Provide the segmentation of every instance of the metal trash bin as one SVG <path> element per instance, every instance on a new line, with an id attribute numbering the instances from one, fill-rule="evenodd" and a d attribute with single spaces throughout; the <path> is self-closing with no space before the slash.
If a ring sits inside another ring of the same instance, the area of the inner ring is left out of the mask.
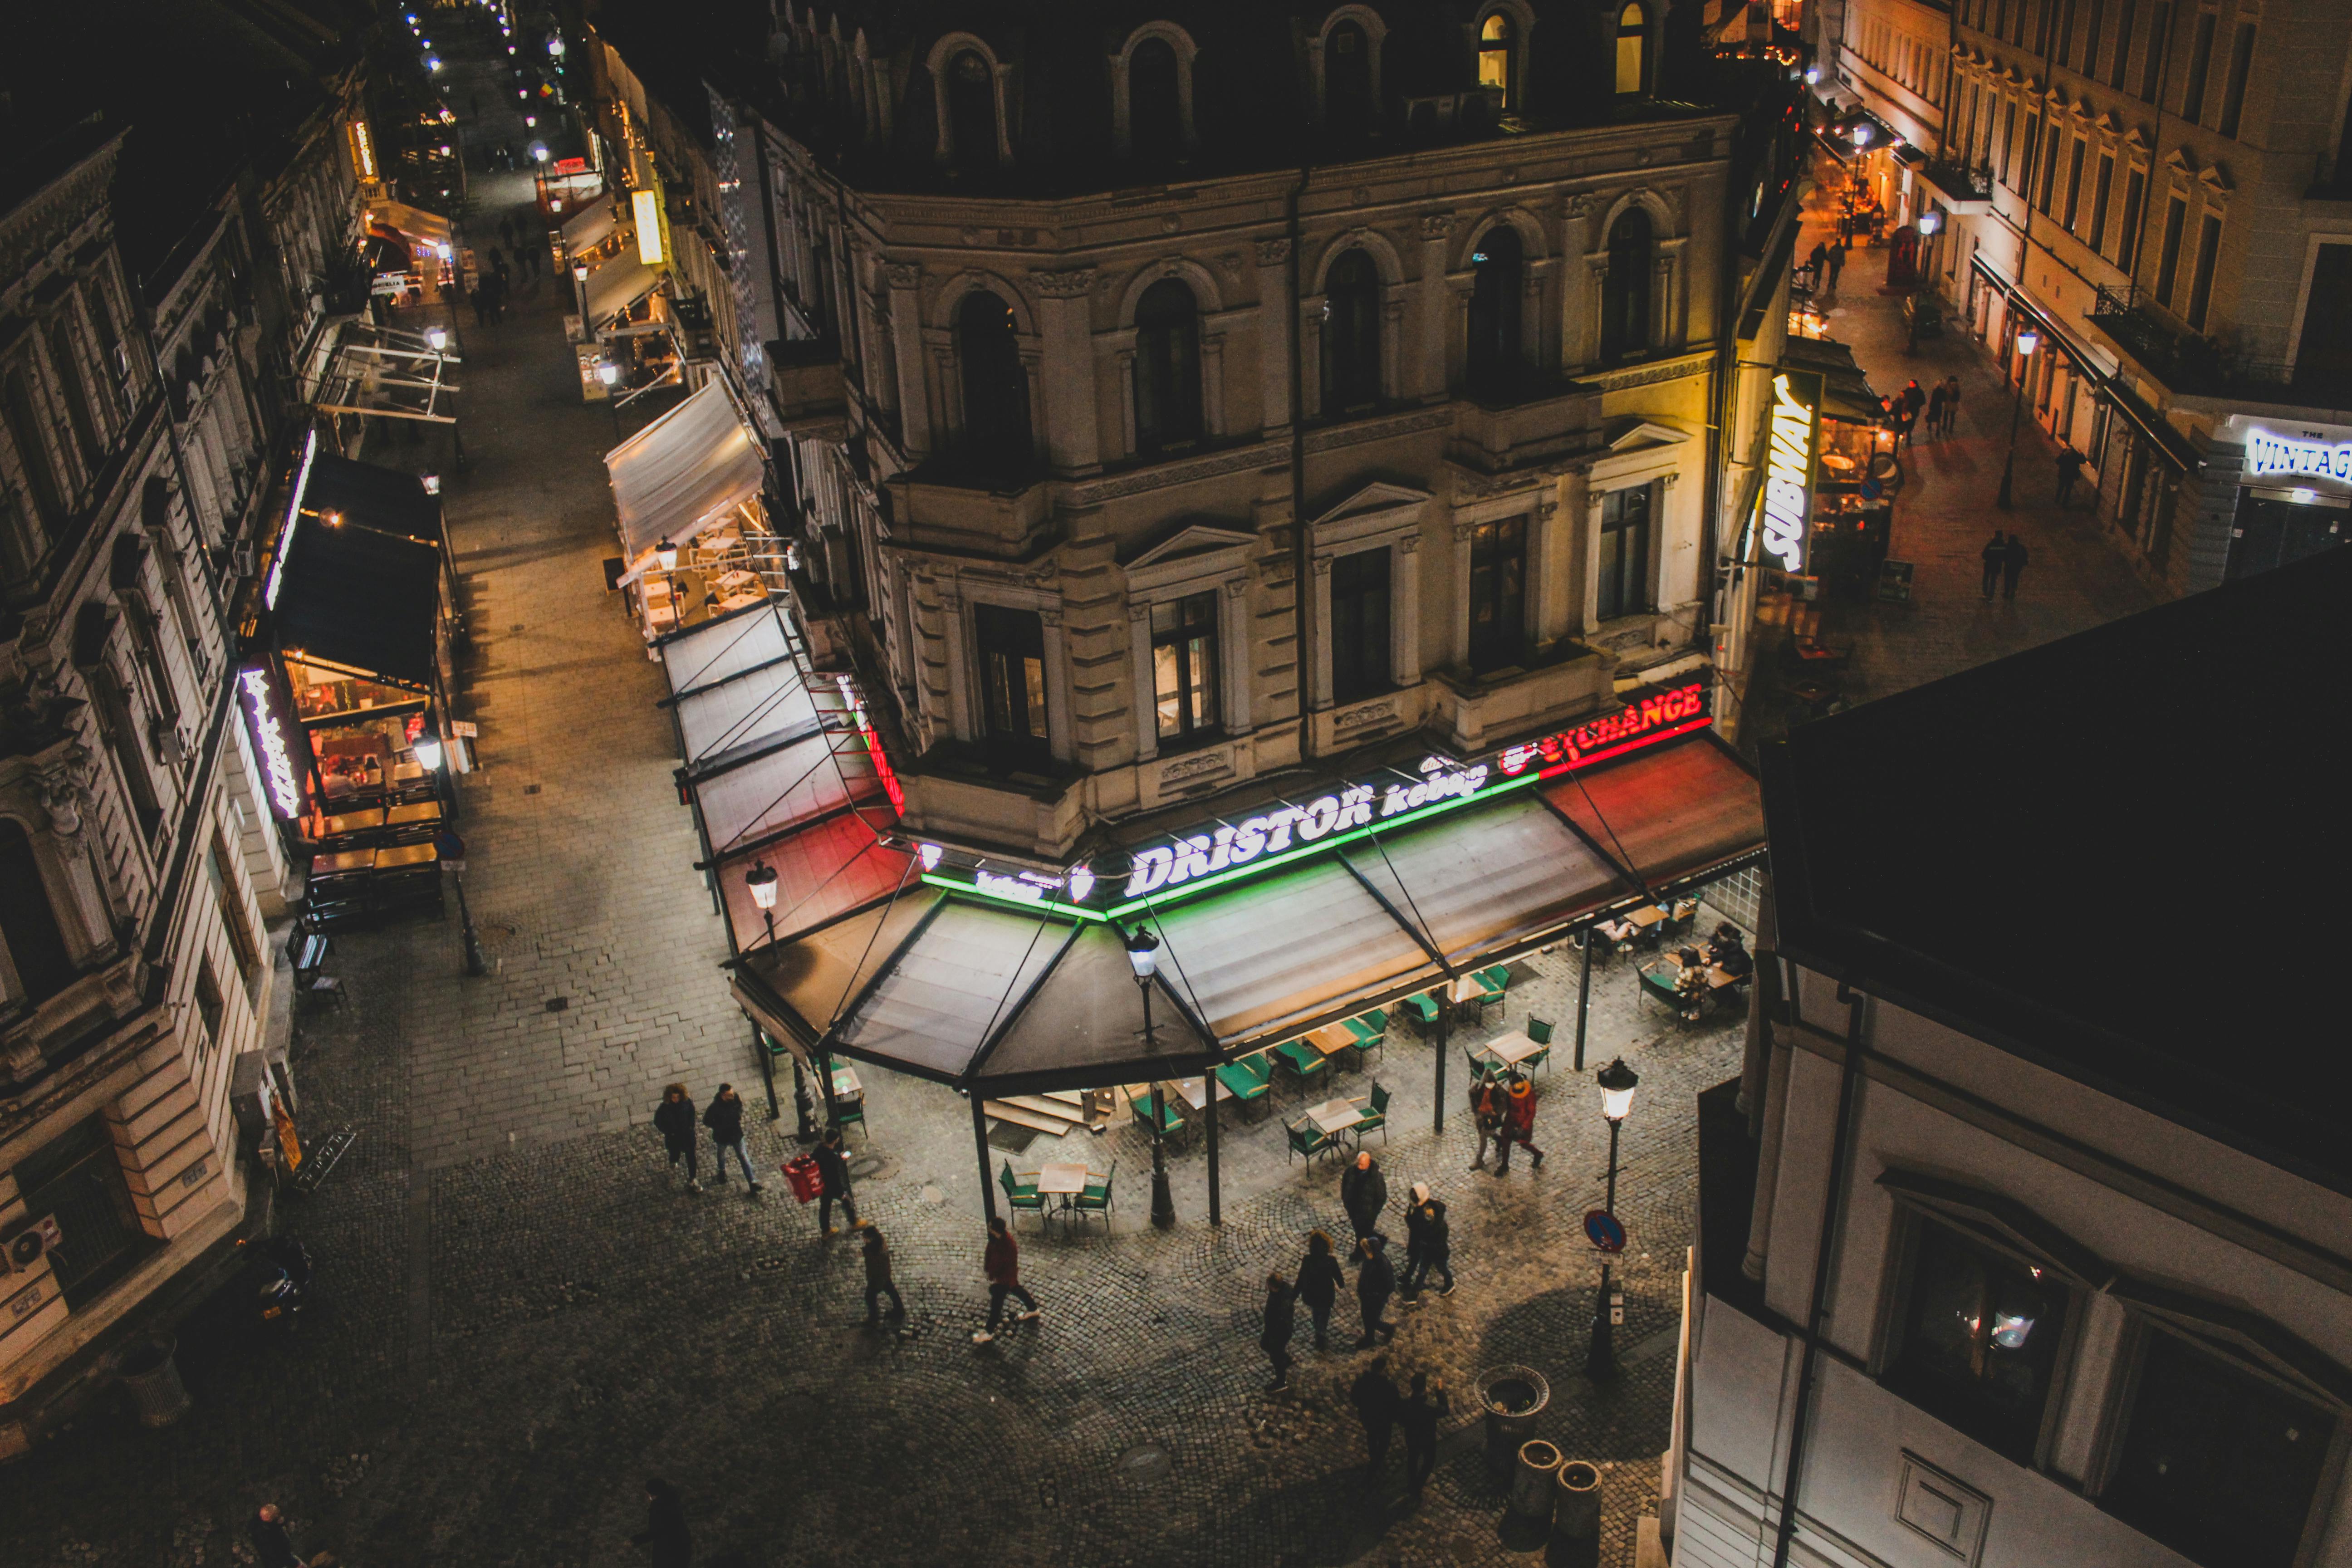
<path id="1" fill-rule="evenodd" d="M 1508 1510 L 1516 1515 L 1548 1525 L 1552 1521 L 1555 1500 L 1560 1489 L 1555 1476 L 1564 1458 L 1556 1446 L 1543 1439 L 1532 1439 L 1519 1446 L 1518 1466 L 1510 1488 Z"/>
<path id="2" fill-rule="evenodd" d="M 168 1339 L 141 1342 L 126 1351 L 118 1364 L 119 1376 L 142 1426 L 154 1429 L 173 1424 L 189 1410 L 192 1403 L 178 1373 L 174 1358 L 176 1340 Z"/>
<path id="3" fill-rule="evenodd" d="M 1567 1460 L 1557 1468 L 1557 1500 L 1553 1515 L 1553 1536 L 1559 1541 L 1588 1541 L 1598 1539 L 1601 1506 L 1601 1476 L 1597 1467 L 1587 1461 Z"/>
<path id="4" fill-rule="evenodd" d="M 1534 1369 L 1519 1365 L 1506 1365 L 1480 1373 L 1476 1384 L 1481 1407 L 1485 1414 L 1486 1459 L 1493 1473 L 1499 1477 L 1513 1468 L 1519 1446 L 1533 1436 L 1534 1421 L 1548 1405 L 1550 1393 L 1547 1380 Z"/>

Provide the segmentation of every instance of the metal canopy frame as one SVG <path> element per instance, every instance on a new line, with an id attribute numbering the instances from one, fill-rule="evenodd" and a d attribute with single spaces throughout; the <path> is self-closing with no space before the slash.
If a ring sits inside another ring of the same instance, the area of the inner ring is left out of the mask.
<path id="1" fill-rule="evenodd" d="M 348 328 L 321 376 L 316 407 L 325 413 L 394 417 L 454 426 L 457 416 L 443 410 L 443 397 L 463 389 L 446 376 L 448 368 L 464 363 L 457 355 L 433 348 L 423 335 L 354 321 Z"/>

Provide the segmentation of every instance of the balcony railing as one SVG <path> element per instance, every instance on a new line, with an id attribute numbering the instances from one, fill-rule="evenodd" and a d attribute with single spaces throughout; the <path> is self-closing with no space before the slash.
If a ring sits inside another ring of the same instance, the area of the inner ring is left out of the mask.
<path id="1" fill-rule="evenodd" d="M 2171 326 L 2136 286 L 2122 288 L 2099 287 L 2089 319 L 2148 373 L 2178 395 L 2327 407 L 2352 407 L 2352 372 L 2334 367 L 2303 366 L 2234 352 L 2217 339 L 2198 336 Z"/>
<path id="2" fill-rule="evenodd" d="M 1971 167 L 1962 163 L 1936 159 L 1924 165 L 1921 172 L 1925 179 L 1957 202 L 1990 202 L 1993 181 L 1990 167 Z"/>

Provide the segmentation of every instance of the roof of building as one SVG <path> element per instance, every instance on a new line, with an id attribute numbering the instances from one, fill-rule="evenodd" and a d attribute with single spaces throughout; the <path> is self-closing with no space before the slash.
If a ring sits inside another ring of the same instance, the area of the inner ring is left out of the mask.
<path id="1" fill-rule="evenodd" d="M 2336 550 L 1802 726 L 1764 754 L 1762 769 L 1782 951 L 1809 966 L 2339 1191 L 2352 1192 L 2352 1146 L 2340 1123 L 2352 1087 L 2337 975 L 2352 926 L 2333 883 L 2348 868 L 2342 766 L 2329 763 L 2337 700 L 2315 695 L 2340 654 L 2342 607 L 2352 601 L 2352 550 Z"/>

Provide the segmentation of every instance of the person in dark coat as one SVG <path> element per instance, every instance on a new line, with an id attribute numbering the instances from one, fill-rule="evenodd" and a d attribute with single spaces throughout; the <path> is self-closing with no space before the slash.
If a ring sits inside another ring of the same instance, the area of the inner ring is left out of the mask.
<path id="1" fill-rule="evenodd" d="M 1350 1398 L 1365 1430 L 1370 1477 L 1376 1485 L 1382 1477 L 1391 1434 L 1402 1405 L 1400 1392 L 1387 1373 L 1387 1356 L 1377 1356 L 1351 1386 Z"/>
<path id="2" fill-rule="evenodd" d="M 1710 940 L 1708 955 L 1710 962 L 1736 978 L 1748 976 L 1753 971 L 1753 958 L 1744 946 L 1742 935 L 1737 927 L 1727 921 L 1718 925 Z"/>
<path id="3" fill-rule="evenodd" d="M 1288 1347 L 1295 1330 L 1297 1293 L 1279 1272 L 1269 1275 L 1259 1343 L 1269 1356 L 1274 1375 L 1266 1392 L 1279 1392 L 1286 1388 L 1289 1370 L 1294 1362 Z"/>
<path id="4" fill-rule="evenodd" d="M 1939 381 L 1928 395 L 1926 416 L 1927 435 L 1932 439 L 1941 435 L 1948 398 L 1947 383 Z"/>
<path id="5" fill-rule="evenodd" d="M 2070 505 L 2072 489 L 2084 464 L 2084 455 L 2068 446 L 2063 446 L 2056 458 L 2057 473 L 2055 495 L 2056 503 L 2061 509 Z"/>
<path id="6" fill-rule="evenodd" d="M 1395 1271 L 1385 1257 L 1386 1237 L 1376 1233 L 1360 1238 L 1357 1249 L 1359 1271 L 1357 1287 L 1362 1331 L 1355 1348 L 1369 1349 L 1375 1342 L 1376 1335 L 1382 1343 L 1394 1340 L 1395 1326 L 1385 1320 L 1384 1313 L 1396 1288 Z"/>
<path id="7" fill-rule="evenodd" d="M 1478 1150 L 1470 1170 L 1483 1170 L 1489 1146 L 1499 1142 L 1504 1105 L 1502 1087 L 1497 1075 L 1488 1068 L 1482 1068 L 1472 1084 L 1470 1097 L 1474 1124 L 1478 1137 Z"/>
<path id="8" fill-rule="evenodd" d="M 1326 1350 L 1328 1320 L 1345 1275 L 1336 1259 L 1330 1237 L 1320 1229 L 1310 1234 L 1307 1251 L 1297 1272 L 1296 1294 L 1307 1304 L 1314 1329 L 1316 1349 Z"/>
<path id="9" fill-rule="evenodd" d="M 887 1293 L 892 1302 L 891 1314 L 896 1319 L 907 1315 L 903 1301 L 893 1281 L 889 1251 L 881 1232 L 869 1226 L 865 1232 L 863 1258 L 866 1284 L 866 1324 L 871 1327 L 879 1323 L 879 1299 Z"/>
<path id="10" fill-rule="evenodd" d="M 1359 1241 L 1375 1231 L 1385 1210 L 1386 1195 L 1385 1177 L 1370 1152 L 1360 1152 L 1354 1164 L 1343 1173 L 1340 1184 L 1340 1199 Z"/>
<path id="11" fill-rule="evenodd" d="M 745 1150 L 742 1122 L 743 1103 L 730 1084 L 723 1083 L 702 1116 L 702 1124 L 710 1131 L 715 1148 L 715 1181 L 718 1185 L 726 1185 L 728 1156 L 731 1153 L 741 1169 L 751 1192 L 756 1194 L 763 1190 L 762 1184 L 756 1178 Z"/>
<path id="12" fill-rule="evenodd" d="M 991 1307 L 986 1325 L 972 1334 L 973 1343 L 985 1344 L 992 1341 L 1007 1297 L 1018 1296 L 1025 1308 L 1017 1315 L 1016 1322 L 1034 1321 L 1042 1315 L 1034 1298 L 1018 1281 L 1018 1245 L 1003 1217 L 988 1220 L 989 1237 L 983 1256 L 983 1269 L 990 1287 Z"/>
<path id="13" fill-rule="evenodd" d="M 838 1126 L 828 1127 L 813 1153 L 818 1168 L 821 1186 L 819 1201 L 821 1233 L 827 1238 L 838 1234 L 831 1222 L 832 1205 L 838 1201 L 852 1230 L 865 1230 L 871 1223 L 857 1218 L 843 1144 L 843 1133 Z"/>
<path id="14" fill-rule="evenodd" d="M 1427 1184 L 1416 1184 L 1412 1190 L 1412 1203 L 1406 1215 L 1408 1240 L 1408 1262 L 1399 1287 L 1406 1302 L 1417 1301 L 1423 1283 L 1433 1271 L 1445 1278 L 1439 1294 L 1451 1294 L 1455 1284 L 1450 1266 L 1450 1233 L 1445 1203 L 1433 1197 Z"/>
<path id="15" fill-rule="evenodd" d="M 1401 1403 L 1399 1414 L 1409 1486 L 1416 1495 L 1423 1490 L 1435 1466 L 1439 1426 L 1449 1408 L 1441 1378 L 1433 1386 L 1425 1373 L 1416 1372 L 1412 1376 L 1411 1393 Z"/>
<path id="16" fill-rule="evenodd" d="M 690 1568 L 691 1540 L 681 1500 L 676 1489 L 659 1478 L 649 1478 L 645 1486 L 649 1520 L 646 1530 L 633 1537 L 631 1543 L 648 1546 L 652 1568 Z"/>
<path id="17" fill-rule="evenodd" d="M 1990 540 L 1979 552 L 1982 566 L 1981 596 L 1988 601 L 1992 599 L 2006 558 L 2007 542 L 2003 533 L 1996 529 Z"/>
<path id="18" fill-rule="evenodd" d="M 1829 268 L 1829 287 L 1832 293 L 1836 291 L 1845 260 L 1845 251 L 1842 248 L 1832 248 L 1827 255 Z"/>
<path id="19" fill-rule="evenodd" d="M 2028 562 L 2028 550 L 2021 534 L 2012 531 L 2004 549 L 2001 563 L 2002 595 L 2004 600 L 2014 600 L 2019 579 Z"/>
<path id="20" fill-rule="evenodd" d="M 1545 1152 L 1531 1141 L 1538 1101 L 1531 1082 L 1523 1073 L 1513 1072 L 1507 1095 L 1502 1151 L 1496 1172 L 1497 1175 L 1507 1174 L 1512 1144 L 1517 1144 L 1528 1150 L 1537 1170 L 1540 1171 Z"/>
<path id="21" fill-rule="evenodd" d="M 261 1505 L 249 1525 L 250 1539 L 261 1568 L 306 1568 L 304 1561 L 295 1553 L 280 1511 L 273 1502 Z"/>
<path id="22" fill-rule="evenodd" d="M 1942 432 L 1948 437 L 1954 432 L 1958 414 L 1962 401 L 1962 390 L 1959 379 L 1956 374 L 1948 378 L 1944 385 L 1946 400 Z"/>
<path id="23" fill-rule="evenodd" d="M 696 1110 L 683 1083 L 673 1083 L 665 1089 L 664 1096 L 654 1115 L 654 1124 L 663 1137 L 670 1165 L 674 1170 L 682 1158 L 687 1169 L 688 1191 L 698 1193 L 702 1190 L 698 1179 Z"/>

